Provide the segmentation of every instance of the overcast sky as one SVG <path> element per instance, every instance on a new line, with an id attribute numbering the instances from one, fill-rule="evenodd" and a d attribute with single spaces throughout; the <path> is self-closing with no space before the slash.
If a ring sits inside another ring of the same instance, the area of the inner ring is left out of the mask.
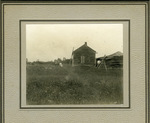
<path id="1" fill-rule="evenodd" d="M 104 56 L 105 55 L 109 55 L 118 51 L 124 52 L 123 51 L 123 24 L 27 24 L 26 27 L 26 56 L 28 59 L 28 61 L 34 61 L 38 60 L 43 61 L 50 61 L 55 59 L 60 58 L 62 59 L 63 57 L 67 58 L 71 58 L 71 55 L 73 48 L 76 49 L 82 45 L 86 42 L 88 43 L 86 44 L 97 52 L 96 57 Z"/>

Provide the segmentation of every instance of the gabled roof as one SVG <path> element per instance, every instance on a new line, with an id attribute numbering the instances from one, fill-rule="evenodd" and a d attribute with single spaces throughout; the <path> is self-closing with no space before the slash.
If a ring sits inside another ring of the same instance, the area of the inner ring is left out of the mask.
<path id="1" fill-rule="evenodd" d="M 123 53 L 119 51 L 116 52 L 110 55 L 106 56 L 106 59 L 112 59 L 114 57 L 119 57 L 123 56 Z M 102 60 L 104 57 L 105 56 L 96 58 L 98 60 Z"/>
<path id="2" fill-rule="evenodd" d="M 117 56 L 123 56 L 123 53 L 119 51 L 116 52 L 112 54 L 107 56 L 109 58 L 111 58 Z"/>
<path id="3" fill-rule="evenodd" d="M 73 52 L 72 54 L 85 47 L 89 49 L 93 52 L 96 53 L 96 51 L 91 48 L 88 46 L 87 47 L 87 42 L 85 42 L 85 44 L 78 48 L 74 51 Z"/>

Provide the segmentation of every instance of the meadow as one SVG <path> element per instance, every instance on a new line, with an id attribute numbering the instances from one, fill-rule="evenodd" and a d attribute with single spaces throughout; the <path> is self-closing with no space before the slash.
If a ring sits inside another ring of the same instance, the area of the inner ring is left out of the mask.
<path id="1" fill-rule="evenodd" d="M 78 66 L 72 67 L 71 65 L 65 64 L 61 67 L 58 65 L 51 64 L 47 64 L 29 65 L 27 63 L 27 91 L 26 89 L 27 103 L 29 105 L 38 105 L 69 104 L 122 104 L 123 102 L 123 72 L 122 68 L 113 68 L 106 70 L 102 68 L 99 69 L 93 66 Z"/>

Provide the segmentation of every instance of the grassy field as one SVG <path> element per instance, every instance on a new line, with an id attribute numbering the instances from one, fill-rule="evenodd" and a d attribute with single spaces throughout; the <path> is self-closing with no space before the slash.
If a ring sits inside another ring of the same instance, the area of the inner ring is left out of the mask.
<path id="1" fill-rule="evenodd" d="M 49 65 L 49 69 L 45 69 L 46 65 L 42 64 L 43 65 L 27 65 L 27 104 L 30 105 L 41 105 L 62 104 L 122 104 L 123 102 L 123 73 L 122 69 L 114 69 L 116 68 L 106 70 L 104 69 L 99 69 L 95 67 L 81 66 L 72 67 L 68 65 L 64 65 L 63 67 L 53 65 Z"/>

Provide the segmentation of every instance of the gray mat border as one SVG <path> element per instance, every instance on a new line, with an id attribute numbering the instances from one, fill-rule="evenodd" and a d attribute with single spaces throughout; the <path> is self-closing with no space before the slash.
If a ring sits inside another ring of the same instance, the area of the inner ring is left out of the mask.
<path id="1" fill-rule="evenodd" d="M 50 2 L 38 1 L 19 1 L 2 1 L 0 8 L 1 16 L 1 22 L 0 26 L 2 27 L 2 30 L 0 30 L 0 34 L 1 34 L 0 38 L 2 41 L 0 43 L 0 62 L 1 63 L 0 66 L 1 72 L 0 70 L 0 75 L 2 82 L 0 82 L 0 122 L 5 123 L 5 111 L 4 113 L 5 108 L 4 103 L 5 105 L 4 98 L 4 72 L 5 74 L 4 67 L 4 32 L 4 26 L 3 28 L 4 22 L 4 16 L 3 12 L 4 8 L 4 5 L 37 5 L 53 5 L 48 3 Z M 150 96 L 150 87 L 149 80 L 150 72 L 149 74 L 150 64 L 149 66 L 150 50 L 149 51 L 150 46 L 149 41 L 150 37 L 149 30 L 150 26 L 149 22 L 150 18 L 150 8 L 149 10 L 150 3 L 149 1 L 141 2 L 137 1 L 123 2 L 124 1 L 120 2 L 116 1 L 116 3 L 114 2 L 110 4 L 109 3 L 109 1 L 107 1 L 106 4 L 99 4 L 102 5 L 135 5 L 145 5 L 145 11 L 146 9 L 145 17 L 146 25 L 145 29 L 146 33 L 145 35 L 149 38 L 145 40 L 146 50 L 145 48 L 146 56 L 146 65 L 145 63 L 146 71 L 146 85 L 145 90 L 146 88 L 145 100 L 146 98 L 145 105 L 145 109 L 146 113 L 145 122 L 148 123 L 149 123 L 150 119 L 150 106 L 149 102 Z M 72 3 L 75 5 L 88 5 L 90 4 L 79 3 L 81 4 L 76 4 Z M 53 4 L 54 5 L 67 5 L 65 4 L 67 3 L 61 4 L 60 4 L 56 3 L 58 4 Z M 92 2 L 90 5 L 99 5 L 96 3 L 97 4 L 92 4 Z M 38 4 L 36 3 L 41 3 L 42 2 L 42 4 Z M 31 4 L 26 4 L 26 3 L 30 3 Z M 71 4 L 67 4 L 68 5 L 73 5 Z"/>

